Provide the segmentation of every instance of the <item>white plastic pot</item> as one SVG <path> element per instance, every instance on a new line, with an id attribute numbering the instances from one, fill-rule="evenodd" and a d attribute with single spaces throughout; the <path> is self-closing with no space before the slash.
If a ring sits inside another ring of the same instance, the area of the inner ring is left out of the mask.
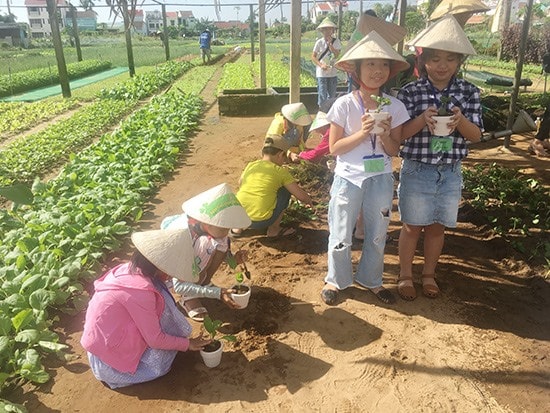
<path id="1" fill-rule="evenodd" d="M 216 367 L 220 364 L 223 352 L 223 343 L 224 342 L 220 341 L 220 347 L 216 350 L 212 352 L 204 351 L 205 350 L 200 350 L 200 354 L 204 362 L 207 367 L 212 368 Z"/>
<path id="2" fill-rule="evenodd" d="M 250 298 L 251 292 L 251 287 L 246 285 L 242 285 L 248 288 L 248 291 L 244 293 L 232 293 L 231 295 L 233 300 L 236 302 L 240 309 L 243 309 L 247 307 Z M 236 286 L 232 287 L 236 289 Z"/>
<path id="3" fill-rule="evenodd" d="M 450 135 L 451 131 L 451 129 L 446 125 L 449 123 L 452 116 L 434 116 L 431 118 L 435 121 L 434 132 L 434 136 L 446 136 Z"/>
<path id="4" fill-rule="evenodd" d="M 369 112 L 368 115 L 375 119 L 375 124 L 373 128 L 372 133 L 377 134 L 381 134 L 384 130 L 382 127 L 378 126 L 379 122 L 382 121 L 386 120 L 390 117 L 388 112 Z"/>

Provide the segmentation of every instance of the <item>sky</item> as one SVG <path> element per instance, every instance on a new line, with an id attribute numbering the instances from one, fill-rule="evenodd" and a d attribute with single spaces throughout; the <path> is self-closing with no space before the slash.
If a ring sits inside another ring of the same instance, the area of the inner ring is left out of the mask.
<path id="1" fill-rule="evenodd" d="M 217 20 L 213 5 L 213 0 L 207 0 L 211 6 L 199 6 L 206 3 L 196 0 L 162 0 L 166 5 L 166 11 L 191 10 L 197 19 L 207 18 L 211 21 Z M 257 1 L 241 0 L 220 0 L 221 6 L 220 17 L 222 21 L 235 20 L 245 21 L 249 15 L 249 4 L 254 4 L 257 10 Z M 24 6 L 25 0 L 0 0 L 0 14 L 7 14 L 7 1 L 10 1 L 11 12 L 17 17 L 17 22 L 28 22 L 27 12 Z M 108 23 L 113 21 L 109 17 L 109 8 L 105 7 L 95 7 L 94 9 L 98 15 L 98 22 L 104 22 Z M 266 22 L 268 25 L 276 19 L 281 20 L 281 8 L 278 7 L 266 13 Z M 144 4 L 141 8 L 147 11 L 156 10 L 160 10 L 162 7 L 151 0 L 138 0 L 138 4 Z M 376 3 L 387 3 L 394 4 L 394 0 L 379 0 L 377 1 L 363 1 L 363 9 L 365 10 L 372 7 Z M 313 1 L 308 1 L 302 0 L 302 15 L 306 15 L 308 6 L 313 8 Z M 290 4 L 286 4 L 282 6 L 282 12 L 284 17 L 290 20 Z M 358 10 L 360 6 L 358 0 L 353 0 L 349 2 L 348 10 Z M 82 10 L 79 6 L 80 0 L 73 0 L 72 4 L 76 6 L 78 10 Z M 95 5 L 102 6 L 106 4 L 104 0 L 96 0 Z M 240 7 L 239 11 L 235 7 Z"/>

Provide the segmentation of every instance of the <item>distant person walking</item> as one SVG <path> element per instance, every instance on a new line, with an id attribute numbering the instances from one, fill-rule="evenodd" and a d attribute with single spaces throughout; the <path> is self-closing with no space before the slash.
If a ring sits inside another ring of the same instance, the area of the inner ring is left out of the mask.
<path id="1" fill-rule="evenodd" d="M 212 36 L 209 29 L 205 29 L 200 35 L 199 40 L 199 44 L 200 46 L 202 59 L 204 65 L 206 62 L 210 62 L 211 58 L 211 42 Z"/>

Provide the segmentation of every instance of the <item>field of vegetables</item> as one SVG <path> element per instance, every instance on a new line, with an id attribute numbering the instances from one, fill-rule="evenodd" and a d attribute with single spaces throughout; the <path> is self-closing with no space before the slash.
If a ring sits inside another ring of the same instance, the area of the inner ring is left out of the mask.
<path id="1" fill-rule="evenodd" d="M 83 283 L 96 269 L 104 254 L 117 248 L 122 237 L 130 231 L 130 224 L 141 217 L 141 205 L 173 168 L 181 151 L 197 126 L 202 109 L 202 100 L 197 96 L 214 72 L 215 67 L 205 66 L 197 67 L 191 62 L 169 62 L 107 89 L 101 89 L 94 101 L 75 111 L 70 117 L 51 124 L 40 132 L 15 139 L 0 150 L 0 185 L 24 182 L 32 186 L 34 197 L 32 205 L 16 205 L 0 212 L 0 390 L 25 381 L 43 383 L 50 379 L 40 360 L 48 353 L 62 354 L 65 347 L 52 329 L 57 318 L 51 312 L 79 310 L 86 304 L 81 295 Z M 78 99 L 50 100 L 45 103 L 4 103 L 0 105 L 3 116 L 1 137 L 27 128 L 32 124 L 79 106 Z M 59 166 L 63 166 L 58 177 L 43 183 L 39 178 Z M 157 96 L 137 110 L 139 103 L 171 84 L 169 92 Z M 134 110 L 114 131 L 96 139 L 107 128 Z M 11 404 L 6 401 L 0 401 L 0 408 Z"/>

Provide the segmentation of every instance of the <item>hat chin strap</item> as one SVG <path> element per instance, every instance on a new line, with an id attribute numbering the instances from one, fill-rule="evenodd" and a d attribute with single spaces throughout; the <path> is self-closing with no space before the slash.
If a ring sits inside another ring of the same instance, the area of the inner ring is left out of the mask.
<path id="1" fill-rule="evenodd" d="M 351 75 L 352 78 L 354 82 L 360 86 L 360 89 L 367 90 L 373 90 L 372 88 L 368 88 L 364 82 L 362 82 L 362 80 L 358 78 L 357 74 L 354 71 Z"/>

